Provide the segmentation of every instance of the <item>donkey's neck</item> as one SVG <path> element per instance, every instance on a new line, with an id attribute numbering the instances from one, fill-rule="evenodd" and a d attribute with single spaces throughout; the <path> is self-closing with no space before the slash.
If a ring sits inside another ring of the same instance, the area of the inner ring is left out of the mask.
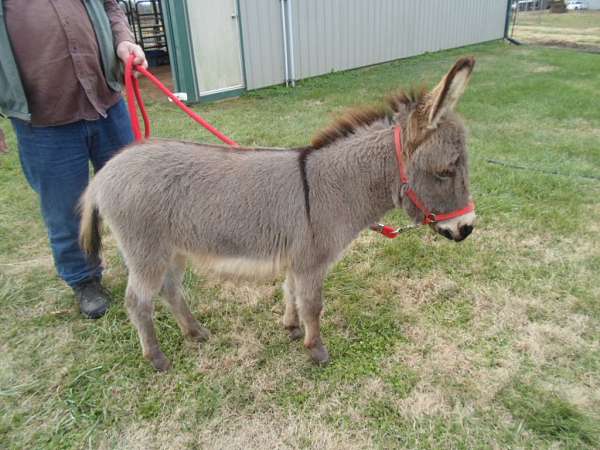
<path id="1" fill-rule="evenodd" d="M 311 152 L 306 162 L 306 173 L 308 183 L 311 221 L 317 224 L 324 220 L 332 221 L 337 224 L 342 221 L 345 228 L 353 235 L 379 219 L 388 211 L 394 208 L 393 196 L 399 192 L 399 178 L 394 148 L 392 128 L 382 121 L 349 137 L 336 141 L 324 148 Z"/>

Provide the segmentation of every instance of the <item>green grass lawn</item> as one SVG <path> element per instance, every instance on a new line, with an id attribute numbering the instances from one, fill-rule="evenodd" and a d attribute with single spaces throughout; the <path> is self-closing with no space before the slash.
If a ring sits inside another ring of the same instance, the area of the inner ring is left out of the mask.
<path id="1" fill-rule="evenodd" d="M 71 294 L 54 273 L 37 204 L 20 171 L 14 138 L 6 120 L 0 123 L 7 132 L 11 152 L 0 159 L 0 448 L 434 448 L 600 448 L 600 182 L 579 176 L 600 176 L 599 62 L 597 55 L 547 48 L 519 47 L 490 43 L 302 81 L 294 90 L 279 87 L 253 92 L 234 100 L 195 108 L 232 138 L 245 145 L 296 146 L 307 144 L 312 134 L 348 105 L 377 102 L 387 92 L 420 80 L 434 84 L 460 55 L 473 54 L 478 62 L 471 84 L 459 107 L 470 131 L 471 181 L 480 225 L 466 242 L 457 245 L 424 229 L 391 241 L 365 231 L 326 280 L 323 334 L 333 361 L 321 369 L 311 365 L 300 343 L 290 343 L 280 325 L 283 308 L 279 283 L 235 285 L 188 273 L 185 280 L 192 310 L 213 333 L 209 342 L 199 348 L 184 341 L 171 315 L 159 304 L 155 318 L 162 349 L 174 364 L 170 373 L 156 374 L 142 357 L 135 332 L 128 321 L 122 301 L 127 273 L 111 238 L 106 234 L 107 283 L 116 301 L 107 316 L 95 322 L 80 319 Z M 210 137 L 165 101 L 152 101 L 149 106 L 155 135 L 209 141 Z M 561 174 L 555 175 L 488 164 L 487 158 Z M 406 223 L 400 210 L 385 219 L 391 223 Z"/>
<path id="2" fill-rule="evenodd" d="M 540 11 L 519 12 L 512 32 L 514 38 L 530 44 L 540 44 L 581 48 L 592 51 L 600 52 L 600 11 L 591 10 L 577 11 L 569 11 L 563 14 L 552 14 L 548 10 Z"/>
<path id="3" fill-rule="evenodd" d="M 522 11 L 518 12 L 517 21 L 518 24 L 535 26 L 536 25 L 558 28 L 563 28 L 584 30 L 590 28 L 596 28 L 600 27 L 600 11 L 594 10 L 570 11 L 566 13 L 552 13 L 548 10 L 540 11 Z"/>

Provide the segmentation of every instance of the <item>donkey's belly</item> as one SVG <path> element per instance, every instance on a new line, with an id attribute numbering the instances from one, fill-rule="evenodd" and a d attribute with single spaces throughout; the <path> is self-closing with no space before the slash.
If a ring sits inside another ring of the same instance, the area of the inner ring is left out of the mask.
<path id="1" fill-rule="evenodd" d="M 215 255 L 194 254 L 189 256 L 194 267 L 200 271 L 213 273 L 230 278 L 263 279 L 268 279 L 276 277 L 281 271 L 285 270 L 285 265 L 281 258 L 265 259 L 256 259 L 240 257 L 226 257 Z"/>

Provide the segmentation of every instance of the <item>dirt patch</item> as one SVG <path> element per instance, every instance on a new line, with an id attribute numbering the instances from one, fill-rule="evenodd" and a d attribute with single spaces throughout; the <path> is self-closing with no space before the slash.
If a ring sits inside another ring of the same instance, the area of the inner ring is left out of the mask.
<path id="1" fill-rule="evenodd" d="M 167 97 L 155 87 L 153 83 L 144 76 L 140 76 L 140 88 L 144 99 L 150 99 L 153 101 L 161 100 L 168 103 Z M 151 73 L 157 77 L 170 91 L 174 91 L 174 82 L 173 84 L 171 69 L 169 65 L 164 65 L 162 66 L 154 67 L 149 69 Z"/>

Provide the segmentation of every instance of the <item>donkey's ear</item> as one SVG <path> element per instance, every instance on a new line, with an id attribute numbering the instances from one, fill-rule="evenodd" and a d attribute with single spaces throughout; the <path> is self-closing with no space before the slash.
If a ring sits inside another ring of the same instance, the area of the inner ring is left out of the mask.
<path id="1" fill-rule="evenodd" d="M 427 104 L 428 116 L 428 128 L 436 128 L 441 117 L 448 111 L 454 109 L 458 101 L 463 94 L 466 88 L 475 64 L 474 58 L 470 57 L 458 60 L 437 86 L 432 90 L 428 96 Z"/>

